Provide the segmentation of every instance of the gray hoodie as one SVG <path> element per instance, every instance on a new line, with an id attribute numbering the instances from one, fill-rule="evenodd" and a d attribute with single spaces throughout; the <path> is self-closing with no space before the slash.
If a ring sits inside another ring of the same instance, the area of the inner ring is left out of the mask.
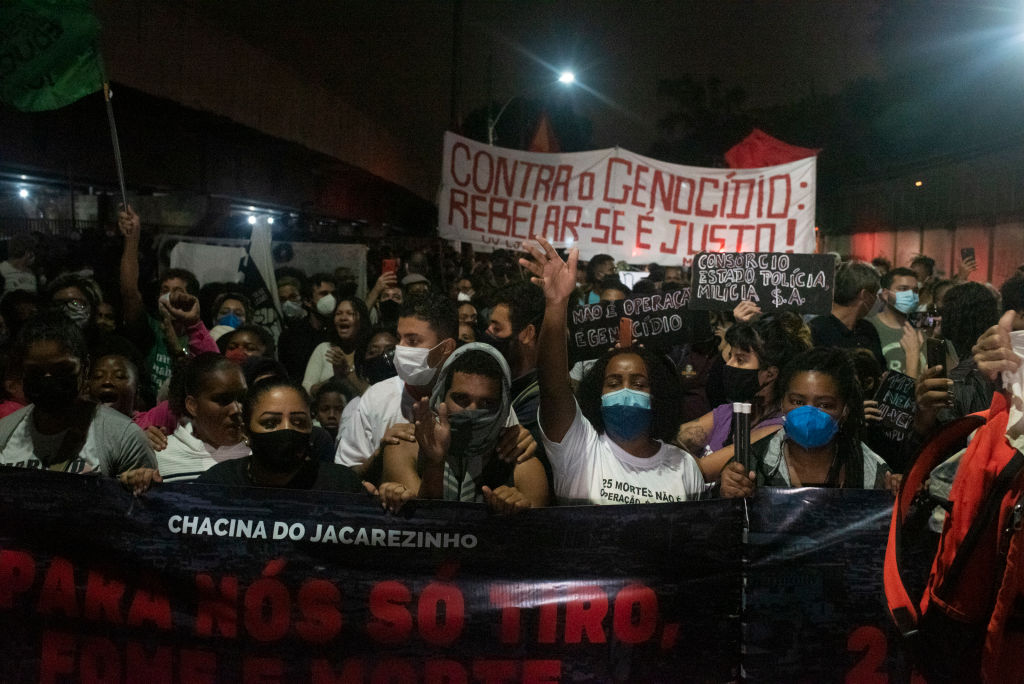
<path id="1" fill-rule="evenodd" d="M 472 434 L 468 442 L 458 438 L 459 428 L 453 428 L 453 440 L 452 449 L 445 463 L 444 480 L 444 500 L 483 502 L 481 487 L 485 485 L 495 488 L 511 482 L 513 465 L 504 463 L 493 453 L 508 422 L 511 411 L 511 377 L 510 370 L 503 356 L 490 345 L 483 343 L 469 343 L 455 350 L 441 368 L 430 398 L 430 406 L 435 416 L 451 385 L 452 366 L 459 357 L 474 350 L 482 351 L 494 358 L 502 372 L 500 404 L 496 412 L 474 419 L 468 428 Z"/>

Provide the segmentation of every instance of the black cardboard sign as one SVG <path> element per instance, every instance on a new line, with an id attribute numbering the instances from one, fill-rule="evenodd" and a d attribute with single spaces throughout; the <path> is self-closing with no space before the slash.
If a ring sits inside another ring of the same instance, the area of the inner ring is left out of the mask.
<path id="1" fill-rule="evenodd" d="M 891 370 L 888 371 L 877 392 L 875 398 L 882 416 L 880 425 L 888 439 L 899 441 L 905 438 L 910 432 L 912 428 L 915 410 L 915 380 L 904 374 Z"/>
<path id="2" fill-rule="evenodd" d="M 752 301 L 766 311 L 789 309 L 805 314 L 830 314 L 832 305 L 835 273 L 835 259 L 830 255 L 787 253 L 729 253 L 701 252 L 694 258 L 691 282 L 693 293 L 691 308 L 702 310 L 730 310 L 743 301 Z"/>
<path id="3" fill-rule="evenodd" d="M 596 358 L 618 342 L 620 318 L 627 317 L 633 321 L 633 336 L 639 343 L 652 347 L 666 347 L 685 343 L 691 340 L 693 323 L 689 309 L 690 288 L 632 296 L 619 301 L 577 306 L 569 312 L 570 345 L 575 351 L 574 358 L 578 360 Z"/>

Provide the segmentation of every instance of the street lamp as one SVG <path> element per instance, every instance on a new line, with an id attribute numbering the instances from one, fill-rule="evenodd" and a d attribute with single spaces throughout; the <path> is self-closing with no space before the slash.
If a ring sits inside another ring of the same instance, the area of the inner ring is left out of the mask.
<path id="1" fill-rule="evenodd" d="M 513 101 L 522 97 L 532 91 L 526 90 L 509 97 L 494 117 L 489 117 L 487 126 L 488 130 L 488 144 L 493 146 L 495 141 L 495 135 L 496 125 L 507 108 Z M 560 73 L 557 82 L 567 86 L 575 83 L 575 76 L 573 72 L 567 70 Z M 550 87 L 550 84 L 541 87 L 544 88 Z"/>

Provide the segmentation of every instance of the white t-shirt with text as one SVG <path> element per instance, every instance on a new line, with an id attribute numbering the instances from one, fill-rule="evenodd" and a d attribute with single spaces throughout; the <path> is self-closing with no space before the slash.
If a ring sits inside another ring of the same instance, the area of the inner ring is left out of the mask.
<path id="1" fill-rule="evenodd" d="M 544 448 L 553 470 L 554 491 L 559 504 L 613 504 L 658 503 L 698 500 L 706 489 L 700 467 L 688 452 L 669 444 L 663 444 L 655 455 L 645 458 L 633 456 L 616 445 L 606 434 L 600 435 L 584 417 L 577 404 L 576 414 L 568 431 L 560 443 L 552 442 L 544 433 L 543 438 Z"/>

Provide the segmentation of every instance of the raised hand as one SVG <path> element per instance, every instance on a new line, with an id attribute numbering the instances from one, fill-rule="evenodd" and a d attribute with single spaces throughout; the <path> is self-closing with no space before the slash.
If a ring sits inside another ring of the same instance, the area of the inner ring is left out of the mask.
<path id="1" fill-rule="evenodd" d="M 761 308 L 756 304 L 751 301 L 741 301 L 733 310 L 733 315 L 736 322 L 743 323 L 752 321 L 759 317 L 762 312 Z"/>
<path id="2" fill-rule="evenodd" d="M 966 282 L 969 278 L 970 274 L 975 271 L 978 267 L 976 259 L 974 256 L 970 256 L 965 259 L 962 259 L 958 269 L 959 280 Z"/>
<path id="3" fill-rule="evenodd" d="M 158 306 L 165 319 L 169 319 L 187 326 L 191 326 L 200 320 L 200 307 L 198 298 L 184 292 L 170 292 L 166 300 L 162 299 L 158 300 Z"/>
<path id="4" fill-rule="evenodd" d="M 927 369 L 920 375 L 915 384 L 915 398 L 917 407 L 914 416 L 914 429 L 920 435 L 926 435 L 935 427 L 938 412 L 942 409 L 952 407 L 954 403 L 953 398 L 953 381 L 944 377 L 944 366 L 939 365 Z"/>
<path id="5" fill-rule="evenodd" d="M 396 273 L 389 271 L 380 275 L 375 284 L 373 289 L 379 292 L 383 292 L 384 289 L 397 287 L 398 283 L 398 279 Z"/>
<path id="6" fill-rule="evenodd" d="M 423 398 L 415 403 L 413 409 L 415 420 L 415 434 L 419 447 L 420 457 L 426 459 L 434 464 L 442 463 L 449 449 L 451 441 L 451 431 L 446 403 L 440 402 L 436 419 L 429 407 L 429 398 Z"/>
<path id="7" fill-rule="evenodd" d="M 1021 364 L 1021 358 L 1014 352 L 1010 339 L 1010 334 L 1013 330 L 1013 323 L 1017 313 L 1012 309 L 1005 312 L 997 324 L 988 329 L 979 339 L 972 349 L 973 356 L 979 370 L 994 382 L 1003 371 L 1014 372 Z"/>
<path id="8" fill-rule="evenodd" d="M 543 288 L 547 302 L 558 302 L 568 301 L 576 288 L 576 276 L 578 257 L 578 249 L 574 248 L 570 250 L 568 262 L 563 261 L 548 241 L 542 237 L 536 237 L 538 245 L 524 244 L 524 248 L 534 259 L 520 259 L 518 263 L 533 274 L 531 281 Z"/>
<path id="9" fill-rule="evenodd" d="M 118 214 L 118 227 L 122 235 L 127 238 L 138 238 L 140 231 L 140 219 L 130 206 L 125 206 Z"/>

